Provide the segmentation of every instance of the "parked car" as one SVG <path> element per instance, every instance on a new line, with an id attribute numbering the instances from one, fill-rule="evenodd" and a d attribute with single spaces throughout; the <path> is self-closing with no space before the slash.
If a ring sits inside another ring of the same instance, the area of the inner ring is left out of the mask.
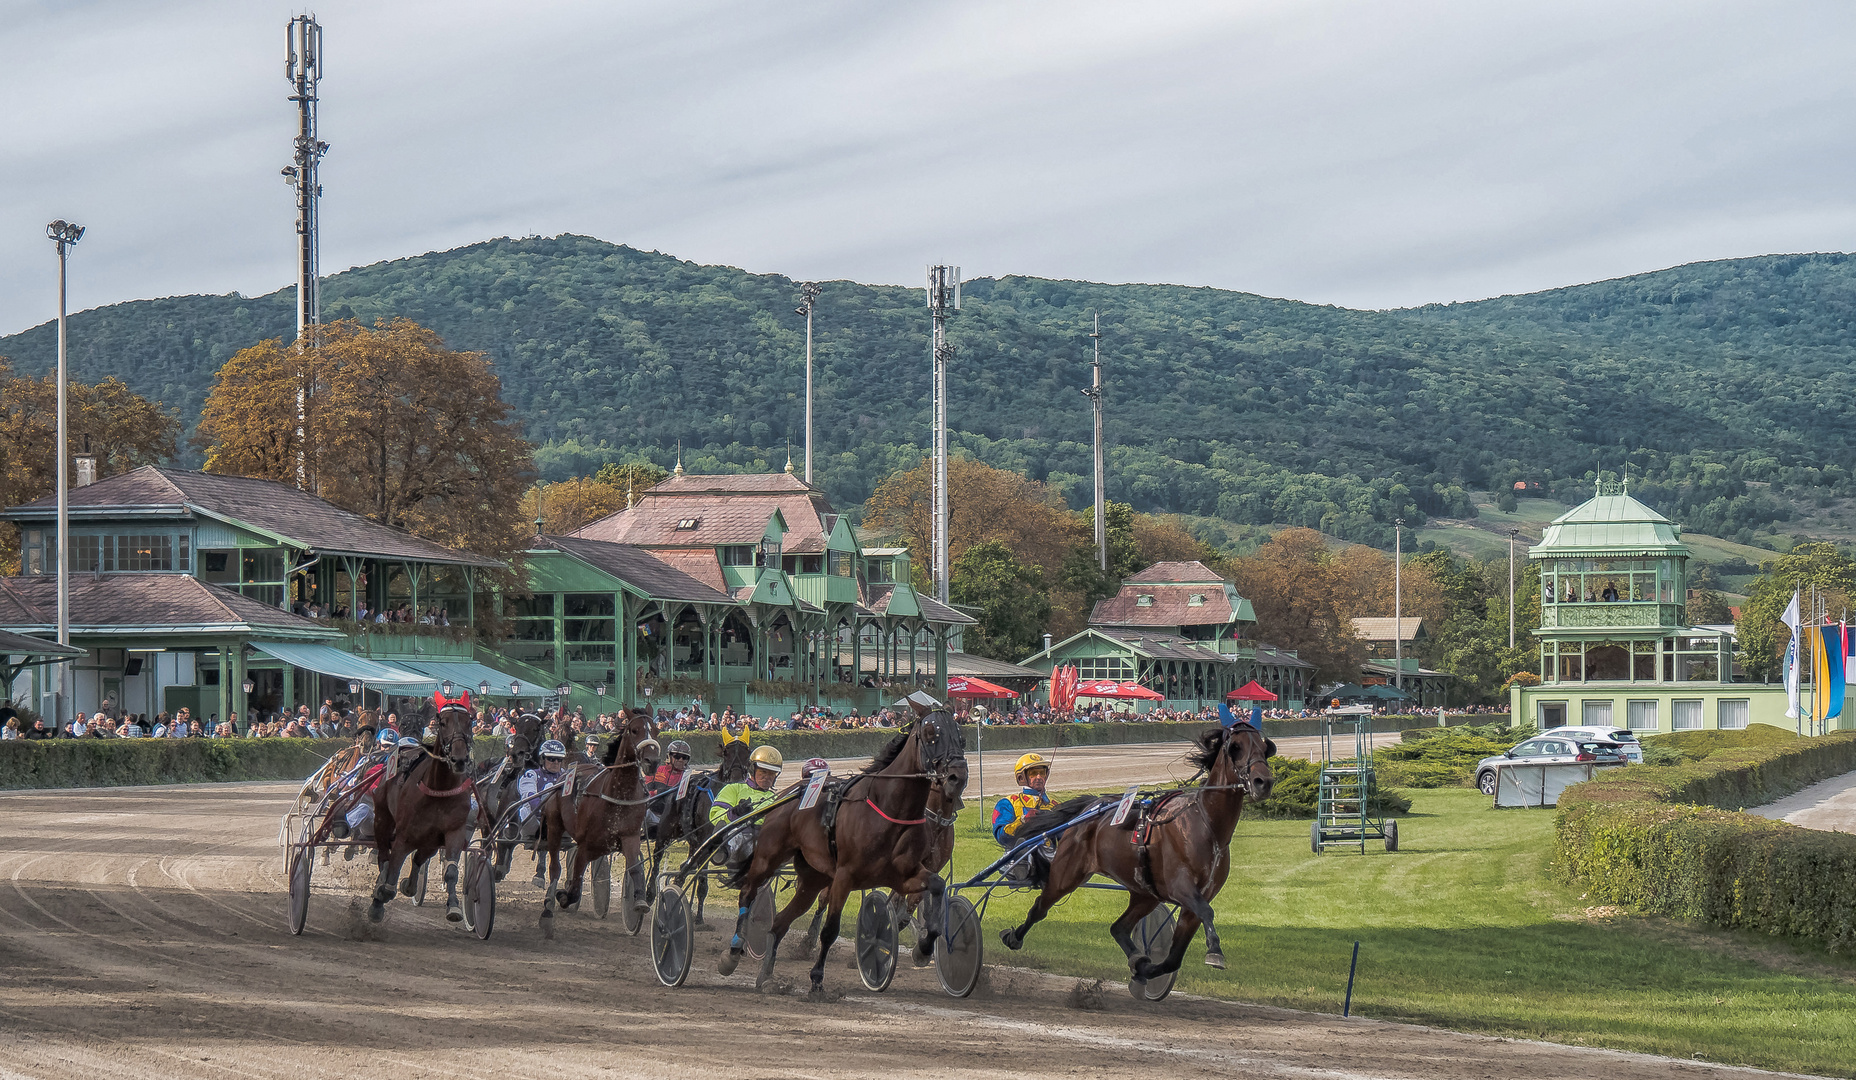
<path id="1" fill-rule="evenodd" d="M 1641 764 L 1643 760 L 1643 750 L 1636 734 L 1631 730 L 1605 726 L 1562 726 L 1542 733 L 1546 735 L 1596 739 L 1620 744 L 1623 748 L 1630 764 Z"/>
<path id="2" fill-rule="evenodd" d="M 1496 789 L 1498 766 L 1510 762 L 1522 762 L 1538 764 L 1593 762 L 1608 764 L 1626 764 L 1628 760 L 1622 744 L 1593 738 L 1561 735 L 1548 733 L 1525 740 L 1502 754 L 1482 759 L 1476 769 L 1476 785 L 1483 794 L 1494 796 Z"/>

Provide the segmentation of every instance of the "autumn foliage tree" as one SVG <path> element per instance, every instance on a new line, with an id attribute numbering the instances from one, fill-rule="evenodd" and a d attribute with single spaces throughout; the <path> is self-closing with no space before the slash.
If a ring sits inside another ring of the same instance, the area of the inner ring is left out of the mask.
<path id="1" fill-rule="evenodd" d="M 434 332 L 408 320 L 397 319 L 366 327 L 348 320 L 319 326 L 313 347 L 300 350 L 271 339 L 237 353 L 222 367 L 204 406 L 195 440 L 206 449 L 207 470 L 293 482 L 296 475 L 297 388 L 309 387 L 303 445 L 309 490 L 332 503 L 447 546 L 507 559 L 519 554 L 532 526 L 515 511 L 532 475 L 531 451 L 500 395 L 500 383 L 483 354 L 449 350 Z"/>
<path id="2" fill-rule="evenodd" d="M 67 385 L 67 425 L 71 455 L 87 448 L 97 458 L 99 478 L 172 458 L 181 424 L 175 414 L 129 390 L 125 384 L 111 376 L 95 384 L 72 382 Z M 21 505 L 54 492 L 56 484 L 56 376 L 36 377 L 16 376 L 0 358 L 0 493 L 1 505 Z M 18 571 L 18 539 L 16 529 L 0 530 L 0 561 L 8 574 Z"/>
<path id="3" fill-rule="evenodd" d="M 607 463 L 592 477 L 576 477 L 556 483 L 537 483 L 524 495 L 521 506 L 523 521 L 542 520 L 545 533 L 552 535 L 566 534 L 630 506 L 646 491 L 667 477 L 668 473 L 657 465 L 646 463 Z"/>
<path id="4" fill-rule="evenodd" d="M 1356 680 L 1365 656 L 1364 646 L 1351 630 L 1355 583 L 1337 562 L 1325 536 L 1313 529 L 1293 528 L 1282 531 L 1248 557 L 1231 561 L 1230 568 L 1238 592 L 1252 602 L 1258 622 L 1253 635 L 1278 647 L 1295 650 L 1302 659 L 1315 665 L 1319 682 Z"/>

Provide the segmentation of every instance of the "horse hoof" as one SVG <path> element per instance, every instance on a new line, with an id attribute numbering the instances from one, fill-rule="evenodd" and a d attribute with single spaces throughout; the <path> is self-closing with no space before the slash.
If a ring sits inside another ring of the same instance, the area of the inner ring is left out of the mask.
<path id="1" fill-rule="evenodd" d="M 725 977 L 734 974 L 743 951 L 735 949 L 731 949 L 720 957 L 717 968 L 718 974 Z"/>
<path id="2" fill-rule="evenodd" d="M 412 897 L 415 893 L 417 888 L 417 882 L 415 878 L 409 877 L 401 882 L 398 888 L 400 895 L 408 897 Z"/>
<path id="3" fill-rule="evenodd" d="M 633 903 L 633 910 L 637 912 L 649 912 L 652 906 L 651 903 L 641 900 Z"/>
<path id="4" fill-rule="evenodd" d="M 463 921 L 463 913 L 461 907 L 455 904 L 447 907 L 446 916 L 446 920 L 453 923 Z"/>
<path id="5" fill-rule="evenodd" d="M 1010 949 L 1016 951 L 1022 948 L 1022 940 L 1013 928 L 1005 928 L 1000 931 L 1000 940 Z"/>
<path id="6" fill-rule="evenodd" d="M 503 868 L 498 868 L 493 871 L 495 882 L 499 883 L 503 881 L 507 874 L 507 870 Z"/>
<path id="7" fill-rule="evenodd" d="M 540 875 L 538 874 L 532 878 L 532 886 L 539 890 L 547 888 L 547 881 Z"/>
<path id="8" fill-rule="evenodd" d="M 771 956 L 763 959 L 762 965 L 756 977 L 755 987 L 756 991 L 762 991 L 771 983 L 773 976 L 773 964 Z"/>
<path id="9" fill-rule="evenodd" d="M 371 904 L 368 915 L 369 922 L 378 924 L 382 922 L 384 918 L 384 905 L 377 901 Z"/>
<path id="10" fill-rule="evenodd" d="M 918 940 L 912 951 L 912 958 L 915 966 L 920 967 L 929 965 L 932 961 L 934 951 L 932 941 Z"/>
<path id="11" fill-rule="evenodd" d="M 353 846 L 348 846 L 343 853 L 343 858 L 345 862 L 352 862 L 356 856 L 357 848 Z"/>
<path id="12" fill-rule="evenodd" d="M 1226 968 L 1225 961 L 1221 953 L 1208 953 L 1205 958 L 1205 965 L 1221 970 Z"/>

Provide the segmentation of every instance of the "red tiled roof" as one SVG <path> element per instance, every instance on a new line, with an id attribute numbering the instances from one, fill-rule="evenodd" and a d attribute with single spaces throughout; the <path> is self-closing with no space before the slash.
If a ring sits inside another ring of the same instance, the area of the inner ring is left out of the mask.
<path id="1" fill-rule="evenodd" d="M 1118 593 L 1097 603 L 1089 618 L 1090 625 L 1110 625 L 1170 627 L 1227 624 L 1237 617 L 1220 581 L 1217 585 L 1195 584 L 1143 583 L 1130 578 L 1125 581 Z M 1151 597 L 1150 603 L 1144 607 L 1140 602 L 1141 597 Z M 1193 604 L 1190 599 L 1195 595 L 1201 598 L 1201 603 Z"/>
<path id="2" fill-rule="evenodd" d="M 646 491 L 635 506 L 590 523 L 571 535 L 648 547 L 694 547 L 759 543 L 774 512 L 780 513 L 787 530 L 782 541 L 783 553 L 823 553 L 828 539 L 822 519 L 833 511 L 825 495 L 788 473 L 721 476 L 675 476 Z"/>
<path id="3" fill-rule="evenodd" d="M 573 537 L 539 536 L 533 542 L 535 547 L 544 549 L 549 547 L 570 555 L 630 583 L 659 599 L 723 603 L 729 599 L 720 587 L 721 577 L 713 552 L 705 552 L 708 566 L 715 569 L 715 586 L 673 564 L 667 553 L 655 553 L 631 546 Z"/>
<path id="4" fill-rule="evenodd" d="M 708 587 L 722 593 L 728 593 L 728 588 L 718 560 L 713 550 L 686 550 L 660 549 L 650 552 L 655 558 Z"/>
<path id="5" fill-rule="evenodd" d="M 1199 561 L 1171 561 L 1156 563 L 1125 579 L 1124 582 L 1145 583 L 1193 583 L 1197 584 L 1222 583 L 1222 579 Z"/>
<path id="6" fill-rule="evenodd" d="M 136 627 L 246 626 L 259 630 L 319 631 L 331 636 L 321 624 L 202 581 L 187 574 L 130 574 L 77 574 L 70 577 L 70 622 L 75 631 L 103 631 Z M 55 626 L 57 585 L 55 576 L 0 577 L 0 621 L 12 628 Z"/>

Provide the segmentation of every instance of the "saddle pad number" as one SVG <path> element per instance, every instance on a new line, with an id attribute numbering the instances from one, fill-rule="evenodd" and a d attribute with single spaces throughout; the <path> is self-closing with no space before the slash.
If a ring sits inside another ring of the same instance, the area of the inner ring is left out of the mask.
<path id="1" fill-rule="evenodd" d="M 829 778 L 829 772 L 820 769 L 807 783 L 800 806 L 802 810 L 811 808 L 816 804 L 825 783 Z"/>
<path id="2" fill-rule="evenodd" d="M 1111 827 L 1119 827 L 1127 818 L 1139 791 L 1139 785 L 1129 787 L 1122 797 L 1111 822 Z"/>
<path id="3" fill-rule="evenodd" d="M 693 770 L 686 770 L 681 777 L 678 785 L 675 798 L 680 801 L 686 796 L 694 775 Z"/>

